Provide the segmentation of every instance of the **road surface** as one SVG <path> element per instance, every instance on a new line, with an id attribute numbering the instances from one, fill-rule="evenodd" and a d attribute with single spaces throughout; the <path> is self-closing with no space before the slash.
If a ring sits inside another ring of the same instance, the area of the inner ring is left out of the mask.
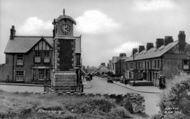
<path id="1" fill-rule="evenodd" d="M 91 88 L 85 89 L 84 92 L 87 93 L 91 93 L 98 94 L 96 93 L 103 94 L 121 94 L 132 93 L 130 92 L 134 93 L 138 93 L 142 95 L 143 97 L 144 95 L 145 101 L 145 108 L 146 106 L 145 112 L 150 116 L 158 113 L 159 109 L 158 103 L 159 105 L 160 96 L 159 94 L 145 93 L 136 92 L 136 91 L 128 89 L 124 87 L 122 87 L 113 83 L 107 83 L 106 79 L 103 79 L 98 77 L 94 77 L 92 81 L 88 83 L 91 85 Z"/>

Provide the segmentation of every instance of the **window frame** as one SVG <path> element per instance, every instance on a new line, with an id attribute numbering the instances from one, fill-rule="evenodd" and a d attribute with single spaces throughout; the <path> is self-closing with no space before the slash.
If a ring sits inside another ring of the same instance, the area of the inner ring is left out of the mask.
<path id="1" fill-rule="evenodd" d="M 16 66 L 18 66 L 23 67 L 24 65 L 24 54 L 17 54 L 16 57 Z M 18 64 L 19 61 L 23 63 L 22 64 Z"/>

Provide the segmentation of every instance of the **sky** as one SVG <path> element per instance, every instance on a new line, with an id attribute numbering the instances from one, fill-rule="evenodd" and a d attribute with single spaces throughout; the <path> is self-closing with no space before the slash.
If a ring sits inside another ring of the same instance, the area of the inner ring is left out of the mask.
<path id="1" fill-rule="evenodd" d="M 0 0 L 0 63 L 4 63 L 5 59 L 4 50 L 9 39 L 11 25 L 15 25 L 16 31 L 16 35 L 38 35 L 43 36 L 48 35 L 52 35 L 52 20 L 62 14 L 63 7 L 66 11 L 66 14 L 74 18 L 77 23 L 75 27 L 75 35 L 77 36 L 82 35 L 82 61 L 84 65 L 97 66 L 101 64 L 99 63 L 105 62 L 107 63 L 113 56 L 117 56 L 121 53 L 127 53 L 127 57 L 131 55 L 132 48 L 136 48 L 140 45 L 146 45 L 147 42 L 151 42 L 155 43 L 156 38 L 163 38 L 166 36 L 173 36 L 174 40 L 177 40 L 177 36 L 179 31 L 183 30 L 186 34 L 186 41 L 190 44 L 190 13 L 189 15 L 190 7 L 190 0 Z"/>

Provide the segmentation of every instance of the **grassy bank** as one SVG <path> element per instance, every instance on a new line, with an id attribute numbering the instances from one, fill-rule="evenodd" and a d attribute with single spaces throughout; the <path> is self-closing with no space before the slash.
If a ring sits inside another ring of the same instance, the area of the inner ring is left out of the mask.
<path id="1" fill-rule="evenodd" d="M 110 96 L 90 95 L 87 96 L 83 95 L 69 95 L 47 94 L 43 94 L 21 93 L 9 93 L 1 91 L 0 92 L 0 118 L 11 119 L 122 119 L 129 118 L 129 119 L 142 117 L 146 118 L 146 115 L 142 113 L 137 113 L 135 114 L 131 113 L 130 106 L 130 101 L 126 101 L 128 100 L 127 95 L 125 98 L 121 98 L 121 96 L 115 97 L 117 96 L 112 95 L 110 98 Z"/>

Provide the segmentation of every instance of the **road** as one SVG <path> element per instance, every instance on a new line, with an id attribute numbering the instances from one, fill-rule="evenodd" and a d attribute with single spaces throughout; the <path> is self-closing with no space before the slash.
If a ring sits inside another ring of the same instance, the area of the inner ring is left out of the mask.
<path id="1" fill-rule="evenodd" d="M 159 109 L 158 104 L 160 99 L 160 95 L 159 94 L 143 93 L 137 92 L 133 90 L 128 89 L 124 87 L 122 87 L 112 83 L 107 83 L 105 79 L 100 78 L 96 77 L 94 77 L 92 81 L 88 83 L 93 87 L 84 90 L 85 93 L 91 93 L 98 94 L 96 93 L 103 94 L 121 94 L 132 93 L 130 92 L 134 93 L 138 93 L 142 95 L 143 97 L 144 95 L 145 101 L 145 105 L 146 107 L 145 112 L 150 116 L 158 113 Z"/>

